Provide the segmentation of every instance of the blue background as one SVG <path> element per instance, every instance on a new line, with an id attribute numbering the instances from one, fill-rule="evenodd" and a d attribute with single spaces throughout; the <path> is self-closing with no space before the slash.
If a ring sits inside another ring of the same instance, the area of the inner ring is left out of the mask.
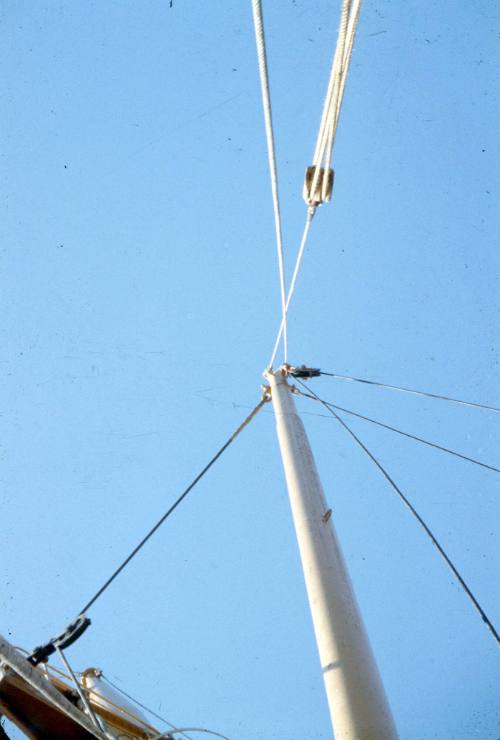
<path id="1" fill-rule="evenodd" d="M 29 649 L 62 629 L 256 404 L 279 320 L 279 297 L 272 211 L 250 2 L 159 1 L 33 2 L 5 0 L 1 7 L 2 123 L 1 493 L 0 632 Z M 364 4 L 334 153 L 335 193 L 316 216 L 290 318 L 290 360 L 330 370 L 498 405 L 499 344 L 498 165 L 497 6 L 492 2 L 368 2 Z M 118 684 L 179 726 L 205 726 L 240 740 L 331 737 L 330 724 L 270 408 L 266 408 L 90 612 L 94 625 L 67 654 L 76 670 L 97 664 Z M 299 402 L 402 740 L 494 740 L 500 736 L 498 653 L 491 636 L 431 544 L 373 465 L 319 405 Z M 427 520 L 498 628 L 498 475 L 353 419 L 351 424 Z M 277 0 L 264 5 L 289 276 L 305 215 L 301 194 L 304 169 L 310 163 L 336 37 L 338 6 L 332 3 Z M 313 388 L 322 397 L 499 466 L 499 415 L 321 377 Z"/>

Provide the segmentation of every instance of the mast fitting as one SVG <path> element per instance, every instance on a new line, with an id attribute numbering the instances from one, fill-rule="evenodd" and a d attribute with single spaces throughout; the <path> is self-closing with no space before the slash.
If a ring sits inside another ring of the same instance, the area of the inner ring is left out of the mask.
<path id="1" fill-rule="evenodd" d="M 309 379 L 314 377 L 318 377 L 322 374 L 319 368 L 308 367 L 304 365 L 298 366 L 287 365 L 283 365 L 281 369 L 282 369 L 284 375 L 304 379 Z"/>
<path id="2" fill-rule="evenodd" d="M 271 386 L 262 384 L 261 386 L 262 392 L 262 396 L 261 400 L 264 402 L 270 402 L 271 400 Z"/>
<path id="3" fill-rule="evenodd" d="M 28 658 L 28 661 L 35 666 L 42 662 L 47 662 L 49 656 L 53 654 L 58 649 L 65 649 L 75 642 L 86 630 L 92 621 L 84 614 L 80 614 L 73 622 L 68 625 L 64 632 L 52 639 L 44 645 L 36 647 Z"/>

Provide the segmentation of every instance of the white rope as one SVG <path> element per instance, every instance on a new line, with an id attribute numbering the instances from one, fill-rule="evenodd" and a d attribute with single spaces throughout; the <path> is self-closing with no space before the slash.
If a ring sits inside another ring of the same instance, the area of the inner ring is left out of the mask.
<path id="1" fill-rule="evenodd" d="M 343 97 L 344 90 L 360 11 L 361 0 L 344 0 L 342 10 L 336 51 L 333 60 L 330 79 L 313 160 L 313 165 L 319 165 L 324 156 L 326 156 L 325 163 L 328 167 L 332 155 L 327 152 L 330 147 L 329 139 L 333 150 L 333 141 L 336 133 Z"/>
<path id="2" fill-rule="evenodd" d="M 330 169 L 334 143 L 342 104 L 344 90 L 360 13 L 361 0 L 343 0 L 336 50 L 333 58 L 329 82 L 323 108 L 313 159 L 314 174 L 309 191 L 310 195 L 309 205 L 316 205 L 314 198 L 323 169 L 324 173 L 322 183 L 321 202 L 326 201 L 328 182 L 328 173 Z"/>
<path id="3" fill-rule="evenodd" d="M 271 183 L 274 215 L 277 247 L 280 285 L 284 354 L 284 362 L 287 363 L 288 349 L 286 306 L 286 295 L 284 261 L 281 219 L 278 190 L 278 181 L 275 150 L 268 74 L 261 0 L 252 0 L 252 5 L 262 97 Z"/>
<path id="4" fill-rule="evenodd" d="M 332 66 L 320 124 L 318 137 L 312 163 L 319 166 L 326 141 L 321 141 L 326 134 L 331 116 L 332 101 L 337 99 L 338 93 L 338 83 L 342 71 L 342 67 L 347 29 L 352 0 L 344 0 L 342 6 L 337 43 L 332 62 Z"/>
<path id="5" fill-rule="evenodd" d="M 295 289 L 297 278 L 301 264 L 311 225 L 316 209 L 311 207 L 312 208 L 308 208 L 306 221 L 294 269 L 285 307 L 285 320 L 282 320 L 277 336 L 270 361 L 267 369 L 272 369 L 273 364 L 276 356 L 282 334 L 284 330 L 287 314 Z"/>
<path id="6" fill-rule="evenodd" d="M 337 127 L 340 115 L 340 111 L 343 99 L 344 90 L 352 55 L 352 51 L 356 34 L 359 18 L 362 0 L 353 0 L 353 5 L 351 11 L 347 33 L 347 43 L 345 48 L 342 72 L 342 77 L 340 86 L 335 118 Z"/>
<path id="7" fill-rule="evenodd" d="M 309 188 L 308 208 L 306 222 L 298 252 L 289 290 L 282 310 L 283 316 L 274 346 L 268 369 L 272 369 L 282 336 L 284 340 L 285 350 L 285 364 L 287 360 L 287 314 L 294 292 L 312 222 L 317 206 L 328 198 L 329 176 L 332 154 L 342 103 L 345 86 L 357 28 L 362 0 L 343 0 L 337 42 L 332 64 L 330 76 L 321 117 L 320 125 L 313 158 L 314 173 Z M 254 18 L 257 33 L 256 6 L 261 14 L 260 0 L 253 0 Z M 322 176 L 321 197 L 316 200 L 318 184 Z M 260 22 L 262 26 L 262 18 L 260 13 Z"/>

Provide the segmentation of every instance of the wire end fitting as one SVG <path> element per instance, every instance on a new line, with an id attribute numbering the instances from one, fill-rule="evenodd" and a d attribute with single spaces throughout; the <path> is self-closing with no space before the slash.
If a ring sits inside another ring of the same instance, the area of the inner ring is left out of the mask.
<path id="1" fill-rule="evenodd" d="M 287 365 L 283 365 L 281 369 L 285 375 L 297 378 L 306 379 L 310 379 L 314 377 L 318 377 L 322 374 L 319 368 L 308 367 L 304 365 L 298 366 Z"/>
<path id="2" fill-rule="evenodd" d="M 264 385 L 261 385 L 262 393 L 261 401 L 264 402 L 270 402 L 271 400 L 271 390 L 270 386 L 266 385 L 262 384 Z"/>
<path id="3" fill-rule="evenodd" d="M 86 630 L 92 621 L 84 614 L 80 614 L 74 621 L 67 626 L 63 633 L 52 639 L 44 645 L 36 647 L 28 658 L 28 661 L 35 666 L 42 662 L 47 662 L 48 658 L 55 652 L 57 648 L 62 649 L 68 647 L 76 641 Z"/>

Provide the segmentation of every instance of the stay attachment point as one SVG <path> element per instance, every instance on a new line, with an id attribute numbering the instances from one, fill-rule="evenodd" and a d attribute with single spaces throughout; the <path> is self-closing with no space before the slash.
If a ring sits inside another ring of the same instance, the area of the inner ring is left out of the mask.
<path id="1" fill-rule="evenodd" d="M 68 647 L 76 641 L 86 630 L 91 623 L 91 621 L 85 614 L 81 614 L 71 623 L 67 627 L 63 633 L 52 639 L 44 645 L 36 647 L 27 660 L 35 666 L 42 662 L 46 662 L 49 656 L 53 654 L 58 648 L 63 649 Z"/>
<path id="2" fill-rule="evenodd" d="M 319 368 L 315 368 L 307 367 L 304 365 L 298 366 L 284 365 L 283 368 L 285 374 L 296 378 L 307 379 L 320 376 L 321 372 Z"/>

